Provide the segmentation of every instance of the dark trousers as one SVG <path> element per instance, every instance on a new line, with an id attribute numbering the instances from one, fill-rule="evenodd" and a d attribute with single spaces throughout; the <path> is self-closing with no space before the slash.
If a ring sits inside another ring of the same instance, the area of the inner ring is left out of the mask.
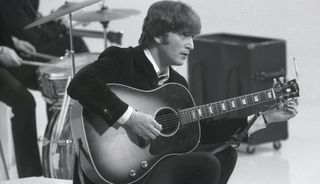
<path id="1" fill-rule="evenodd" d="M 14 116 L 11 118 L 12 130 L 15 152 L 18 174 L 20 178 L 24 177 L 37 176 L 43 176 L 37 141 L 37 134 L 35 112 L 36 105 L 33 96 L 27 89 L 39 90 L 39 84 L 37 78 L 37 67 L 33 66 L 23 65 L 19 67 L 6 68 L 0 65 L 0 101 L 11 107 Z M 64 55 L 66 49 L 69 49 L 69 37 L 65 36 L 63 37 L 59 37 L 36 49 L 38 52 L 60 56 Z M 74 49 L 76 53 L 87 52 L 89 51 L 84 41 L 79 37 L 74 37 Z M 49 115 L 47 119 L 51 119 Z M 49 108 L 48 103 L 46 108 Z"/>
<path id="2" fill-rule="evenodd" d="M 226 184 L 228 181 L 232 173 L 236 163 L 237 158 L 237 154 L 234 148 L 230 147 L 218 153 L 214 154 L 211 152 L 217 145 L 205 145 L 203 148 L 201 144 L 195 152 L 185 154 L 177 156 L 172 156 L 165 159 L 159 162 L 143 180 L 137 183 L 148 184 Z M 81 170 L 80 175 L 77 169 L 77 161 L 75 165 L 75 170 L 73 184 L 81 184 L 79 177 L 81 177 L 83 177 L 85 184 L 95 184 L 85 176 Z"/>
<path id="3" fill-rule="evenodd" d="M 17 167 L 19 177 L 39 176 L 42 175 L 42 171 L 40 158 L 37 141 L 37 136 L 35 114 L 35 109 L 36 105 L 33 97 L 31 93 L 10 73 L 4 68 L 0 66 L 0 100 L 6 104 L 11 107 L 13 114 L 11 121 L 12 125 L 12 132 L 14 144 Z"/>

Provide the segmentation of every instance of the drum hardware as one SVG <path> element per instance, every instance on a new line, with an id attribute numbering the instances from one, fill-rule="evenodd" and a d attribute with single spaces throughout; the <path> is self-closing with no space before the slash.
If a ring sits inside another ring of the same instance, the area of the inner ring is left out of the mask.
<path id="1" fill-rule="evenodd" d="M 107 31 L 108 25 L 111 20 L 115 20 L 125 18 L 130 16 L 139 14 L 141 12 L 140 11 L 132 9 L 110 9 L 106 6 L 103 3 L 99 11 L 92 11 L 75 13 L 74 16 L 74 20 L 81 22 L 93 22 L 95 21 L 100 22 L 103 28 L 104 45 L 106 49 L 107 48 L 107 44 L 108 38 Z M 118 42 L 120 41 L 116 42 L 114 43 L 120 43 Z"/>
<path id="2" fill-rule="evenodd" d="M 8 180 L 10 179 L 9 175 L 9 171 L 7 165 L 5 157 L 2 146 L 1 141 L 0 139 L 0 154 L 1 162 L 3 166 L 5 175 L 5 179 Z"/>
<path id="3" fill-rule="evenodd" d="M 39 62 L 35 61 L 23 60 L 22 59 L 21 64 L 27 65 L 38 66 L 54 67 L 60 67 L 58 66 L 57 66 L 54 64 Z"/>
<path id="4" fill-rule="evenodd" d="M 50 60 L 56 59 L 58 57 L 50 55 L 41 53 L 29 53 L 27 54 L 38 58 L 40 58 Z"/>
<path id="5" fill-rule="evenodd" d="M 138 10 L 132 9 L 125 9 L 115 8 L 111 9 L 106 6 L 103 3 L 101 7 L 99 10 L 89 11 L 83 11 L 75 13 L 73 17 L 73 20 L 81 22 L 109 22 L 115 20 L 126 18 L 130 16 L 136 15 L 142 13 Z"/>
<path id="6" fill-rule="evenodd" d="M 71 101 L 70 97 L 66 94 L 66 87 L 75 74 L 76 70 L 74 49 L 73 44 L 72 19 L 72 15 L 71 13 L 86 6 L 88 6 L 94 3 L 101 1 L 102 0 L 87 0 L 81 3 L 70 3 L 66 1 L 63 6 L 59 7 L 56 11 L 49 15 L 41 18 L 26 26 L 25 29 L 31 28 L 50 21 L 67 14 L 69 14 L 69 22 L 70 26 L 69 30 L 70 42 L 70 51 L 67 52 L 66 56 L 71 57 L 71 74 L 68 78 L 65 86 L 63 98 L 60 111 L 58 113 L 58 120 L 55 124 L 49 126 L 53 126 L 53 132 L 61 133 L 64 128 L 67 124 L 68 113 Z M 51 162 L 53 156 L 58 155 L 55 151 L 58 150 L 58 144 L 48 144 L 49 148 L 47 156 L 48 156 L 49 173 L 47 174 L 50 176 L 57 177 L 54 173 L 54 169 Z M 55 142 L 59 142 L 60 134 L 58 135 L 54 134 L 50 140 L 52 140 Z M 62 168 L 68 171 L 69 167 L 65 168 Z M 43 150 L 48 147 L 44 145 Z M 66 147 L 68 147 L 68 143 Z M 67 156 L 69 155 L 64 155 Z"/>
<path id="7" fill-rule="evenodd" d="M 71 56 L 65 56 L 61 57 L 55 59 L 50 62 L 55 67 L 47 66 L 40 66 L 37 71 L 39 84 L 42 95 L 47 103 L 51 104 L 55 104 L 56 107 L 61 107 L 63 96 L 65 92 L 65 89 L 67 85 L 67 79 L 71 74 L 70 64 L 71 62 Z M 80 70 L 84 66 L 91 63 L 97 59 L 99 55 L 98 53 L 75 53 L 76 67 L 76 71 Z"/>
<path id="8" fill-rule="evenodd" d="M 73 141 L 71 139 L 59 140 L 57 141 L 49 140 L 46 138 L 39 138 L 38 141 L 40 144 L 41 142 L 43 146 L 50 144 L 54 144 L 63 145 L 72 144 Z"/>
<path id="9" fill-rule="evenodd" d="M 27 25 L 24 29 L 28 29 L 45 23 L 56 19 L 64 15 L 70 14 L 75 11 L 80 9 L 98 2 L 102 0 L 86 0 L 86 1 L 79 3 L 69 2 L 65 1 L 64 5 L 63 5 L 49 15 L 47 16 L 45 16 Z M 71 24 L 71 21 L 70 22 Z"/>
<path id="10" fill-rule="evenodd" d="M 97 38 L 104 38 L 104 33 L 100 31 L 87 30 L 77 29 L 73 29 L 73 35 L 76 36 L 86 37 Z M 108 31 L 106 35 L 107 39 L 110 43 L 114 43 L 120 45 L 122 44 L 123 31 L 117 31 L 119 32 L 112 31 Z"/>

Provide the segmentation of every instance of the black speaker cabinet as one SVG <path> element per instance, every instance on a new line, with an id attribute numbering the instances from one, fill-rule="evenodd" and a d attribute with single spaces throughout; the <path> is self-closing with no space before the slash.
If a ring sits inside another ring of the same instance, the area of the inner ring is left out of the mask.
<path id="1" fill-rule="evenodd" d="M 239 96 L 263 90 L 272 88 L 273 78 L 286 75 L 286 41 L 278 39 L 249 36 L 224 33 L 214 34 L 200 35 L 194 39 L 194 49 L 189 56 L 188 69 L 188 78 L 191 92 L 195 100 L 196 104 L 204 104 Z M 253 145 L 272 141 L 276 141 L 287 138 L 287 122 L 282 122 L 274 124 L 263 130 L 257 132 L 253 134 L 248 138 L 247 142 Z M 225 115 L 226 118 L 243 117 L 261 110 L 261 106 L 256 106 L 240 111 Z"/>

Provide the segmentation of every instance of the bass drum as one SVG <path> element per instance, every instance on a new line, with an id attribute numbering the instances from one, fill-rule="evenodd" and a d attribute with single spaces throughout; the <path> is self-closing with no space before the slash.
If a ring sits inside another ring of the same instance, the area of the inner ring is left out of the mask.
<path id="1" fill-rule="evenodd" d="M 72 179 L 73 177 L 75 150 L 73 146 L 71 130 L 69 120 L 70 120 L 68 115 L 63 125 L 59 125 L 59 120 L 58 116 L 61 109 L 57 109 L 50 112 L 51 116 L 50 121 L 49 121 L 45 131 L 42 149 L 42 156 L 43 168 L 45 177 L 53 178 L 66 179 Z M 59 128 L 59 126 L 62 127 L 64 128 Z"/>

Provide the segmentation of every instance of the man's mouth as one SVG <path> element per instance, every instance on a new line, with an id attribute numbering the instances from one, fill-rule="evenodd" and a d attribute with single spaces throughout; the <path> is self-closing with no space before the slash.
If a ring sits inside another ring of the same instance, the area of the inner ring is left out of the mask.
<path id="1" fill-rule="evenodd" d="M 186 57 L 190 54 L 188 53 L 182 53 L 180 54 Z"/>

